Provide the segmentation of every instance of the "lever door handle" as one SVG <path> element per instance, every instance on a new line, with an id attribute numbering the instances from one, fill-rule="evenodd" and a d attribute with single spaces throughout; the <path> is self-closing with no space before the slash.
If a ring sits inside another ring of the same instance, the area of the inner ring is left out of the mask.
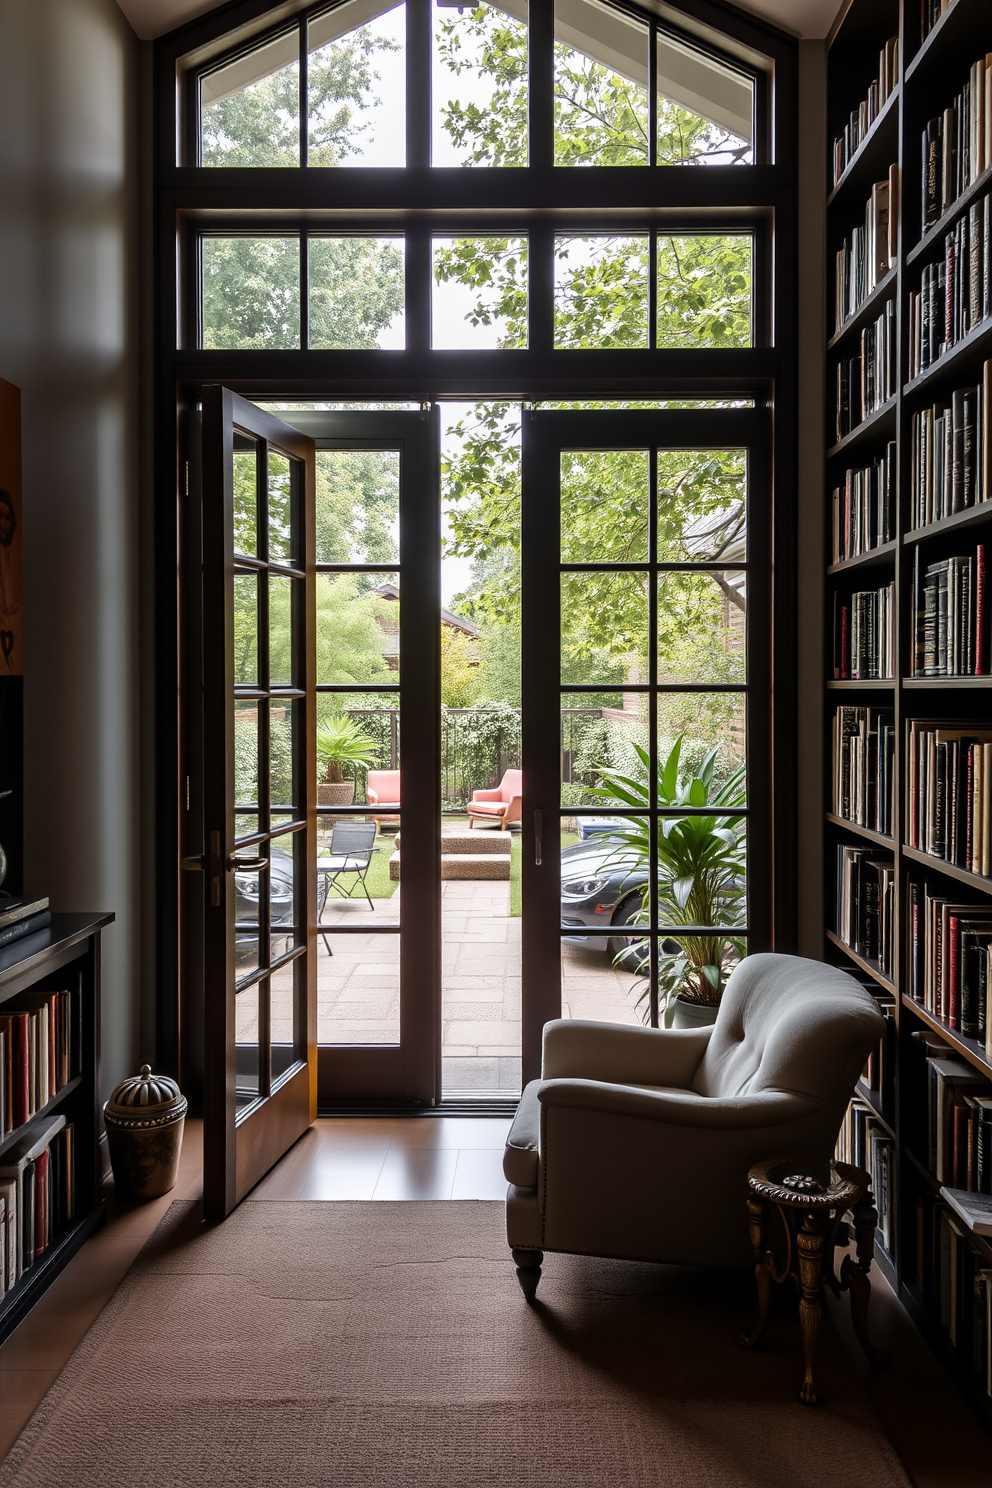
<path id="1" fill-rule="evenodd" d="M 241 857 L 233 854 L 228 857 L 227 866 L 229 871 L 235 871 L 252 872 L 264 870 L 269 866 L 269 860 L 264 857 Z"/>
<path id="2" fill-rule="evenodd" d="M 538 809 L 534 811 L 534 860 L 535 866 L 542 866 L 543 814 L 542 810 Z"/>
<path id="3" fill-rule="evenodd" d="M 206 865 L 206 858 L 204 854 L 195 854 L 193 855 L 183 856 L 180 861 L 181 870 L 189 872 L 194 871 L 203 871 Z"/>

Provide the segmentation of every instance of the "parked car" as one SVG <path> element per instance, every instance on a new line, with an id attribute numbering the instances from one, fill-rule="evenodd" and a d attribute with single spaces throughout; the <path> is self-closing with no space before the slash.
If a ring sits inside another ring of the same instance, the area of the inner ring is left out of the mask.
<path id="1" fill-rule="evenodd" d="M 235 931 L 236 957 L 243 962 L 255 953 L 259 915 L 259 892 L 260 874 L 235 871 L 236 908 Z M 270 926 L 274 929 L 281 924 L 291 924 L 293 920 L 293 860 L 289 854 L 279 849 L 270 849 L 268 853 L 269 863 L 269 884 Z M 273 955 L 280 954 L 283 948 L 273 944 Z"/>
<path id="2" fill-rule="evenodd" d="M 582 932 L 590 927 L 616 926 L 618 931 L 635 919 L 641 907 L 643 887 L 647 880 L 647 868 L 621 842 L 598 834 L 561 850 L 561 925 L 571 931 L 563 937 L 569 943 L 607 952 L 614 956 L 625 951 L 631 952 L 625 960 L 633 970 L 641 957 L 637 951 L 638 939 L 622 934 L 612 937 L 588 935 Z"/>

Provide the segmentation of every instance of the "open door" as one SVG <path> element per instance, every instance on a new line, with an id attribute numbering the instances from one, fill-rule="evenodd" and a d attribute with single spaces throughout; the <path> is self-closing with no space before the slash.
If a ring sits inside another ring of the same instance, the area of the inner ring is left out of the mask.
<path id="1" fill-rule="evenodd" d="M 316 1117 L 316 862 L 313 559 L 314 441 L 220 386 L 204 389 L 202 407 L 202 544 L 200 738 L 201 853 L 190 853 L 183 866 L 202 871 L 204 1209 L 208 1218 L 224 1218 Z"/>

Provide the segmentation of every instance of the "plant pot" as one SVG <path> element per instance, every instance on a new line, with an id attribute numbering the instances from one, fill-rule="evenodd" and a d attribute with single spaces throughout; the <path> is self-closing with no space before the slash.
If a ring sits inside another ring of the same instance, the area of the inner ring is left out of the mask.
<path id="1" fill-rule="evenodd" d="M 683 1029 L 705 1027 L 715 1024 L 719 1009 L 718 1005 L 707 1005 L 688 1002 L 679 996 L 670 1002 L 665 1019 L 666 1026 Z"/>
<path id="2" fill-rule="evenodd" d="M 352 779 L 336 783 L 324 782 L 317 785 L 317 798 L 319 806 L 336 806 L 349 805 L 353 803 L 355 790 L 355 783 Z"/>

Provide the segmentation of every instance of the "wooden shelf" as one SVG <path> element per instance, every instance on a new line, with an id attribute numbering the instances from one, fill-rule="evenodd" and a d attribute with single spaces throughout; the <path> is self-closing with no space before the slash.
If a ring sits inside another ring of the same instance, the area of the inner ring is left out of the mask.
<path id="1" fill-rule="evenodd" d="M 827 450 L 827 458 L 832 459 L 856 446 L 883 423 L 894 420 L 898 397 L 894 396 L 878 409 L 873 412 L 855 428 Z"/>
<path id="2" fill-rule="evenodd" d="M 984 894 L 992 894 L 992 878 L 977 874 L 905 844 L 902 848 L 902 855 L 910 861 L 943 874 Z"/>
<path id="3" fill-rule="evenodd" d="M 895 985 L 886 975 L 878 963 L 863 957 L 844 942 L 832 931 L 828 929 L 826 933 L 827 939 L 835 946 L 849 956 L 860 969 L 888 992 L 898 995 Z"/>
<path id="4" fill-rule="evenodd" d="M 973 201 L 992 188 L 992 166 L 983 172 L 950 206 L 926 232 L 915 246 L 906 256 L 907 266 L 924 257 L 937 246 L 943 254 L 943 238 L 947 231 L 961 214 L 968 209 Z"/>
<path id="5" fill-rule="evenodd" d="M 908 677 L 901 680 L 904 689 L 974 690 L 988 689 L 992 684 L 992 677 L 984 676 L 948 676 L 944 677 Z"/>
<path id="6" fill-rule="evenodd" d="M 866 552 L 830 565 L 826 571 L 828 575 L 832 575 L 881 565 L 893 560 L 899 545 L 894 539 Z"/>
<path id="7" fill-rule="evenodd" d="M 861 182 L 861 188 L 870 192 L 872 181 L 888 175 L 888 165 L 894 162 L 898 145 L 898 103 L 901 89 L 897 85 L 878 114 L 861 144 L 851 158 L 837 183 L 826 198 L 828 207 L 834 204 L 839 197 L 849 195 Z M 893 158 L 885 161 L 885 170 L 880 173 L 874 158 L 887 149 Z"/>
<path id="8" fill-rule="evenodd" d="M 866 299 L 849 318 L 841 328 L 832 335 L 827 344 L 828 351 L 833 349 L 853 333 L 859 330 L 873 318 L 877 318 L 874 313 L 892 292 L 897 282 L 897 269 L 893 266 Z"/>
<path id="9" fill-rule="evenodd" d="M 867 1087 L 862 1080 L 859 1080 L 856 1089 L 856 1094 L 871 1111 L 873 1115 L 885 1128 L 890 1135 L 894 1137 L 894 1129 L 891 1123 L 886 1117 L 874 1098 L 876 1092 Z"/>
<path id="10" fill-rule="evenodd" d="M 14 1128 L 0 1140 L 0 1158 L 13 1145 L 32 1123 L 50 1114 L 58 1108 L 62 1101 L 79 1088 L 82 1082 L 82 1077 L 77 1075 L 69 1081 L 38 1111 L 24 1124 Z"/>
<path id="11" fill-rule="evenodd" d="M 985 0 L 952 0 L 905 68 L 905 84 L 930 91 L 939 83 L 946 86 L 948 97 L 939 101 L 940 112 L 950 103 L 952 95 L 958 91 L 965 81 L 964 77 L 956 78 L 953 72 L 945 79 L 946 70 L 954 67 L 960 52 L 972 45 L 977 49 L 970 61 L 978 60 L 980 46 L 982 57 L 991 48 L 987 45 L 988 23 L 983 27 L 979 7 Z M 931 73 L 933 77 L 925 82 L 926 75 Z M 931 106 L 931 115 L 938 110 Z M 987 44 L 982 45 L 983 36 Z"/>
<path id="12" fill-rule="evenodd" d="M 895 679 L 828 679 L 825 685 L 828 690 L 863 690 L 867 689 L 893 691 L 895 684 Z"/>
<path id="13" fill-rule="evenodd" d="M 894 837 L 882 834 L 837 815 L 828 812 L 825 819 L 832 824 L 851 832 L 879 846 L 894 850 L 896 842 Z"/>
<path id="14" fill-rule="evenodd" d="M 975 1067 L 988 1075 L 992 1078 L 992 1063 L 985 1054 L 985 1045 L 978 1040 L 967 1038 L 950 1028 L 907 994 L 903 993 L 901 999 L 902 1003 L 933 1031 L 939 1034 L 960 1054 Z"/>
<path id="15" fill-rule="evenodd" d="M 926 391 L 946 380 L 951 380 L 951 374 L 959 378 L 965 375 L 963 368 L 973 357 L 976 364 L 992 354 L 992 318 L 986 318 L 966 336 L 959 341 L 934 363 L 904 385 L 903 394 L 909 396 L 922 391 Z"/>
<path id="16" fill-rule="evenodd" d="M 966 508 L 918 528 L 912 528 L 903 535 L 902 541 L 905 546 L 914 545 L 929 538 L 946 534 L 984 524 L 992 519 L 992 498 L 973 506 Z"/>

